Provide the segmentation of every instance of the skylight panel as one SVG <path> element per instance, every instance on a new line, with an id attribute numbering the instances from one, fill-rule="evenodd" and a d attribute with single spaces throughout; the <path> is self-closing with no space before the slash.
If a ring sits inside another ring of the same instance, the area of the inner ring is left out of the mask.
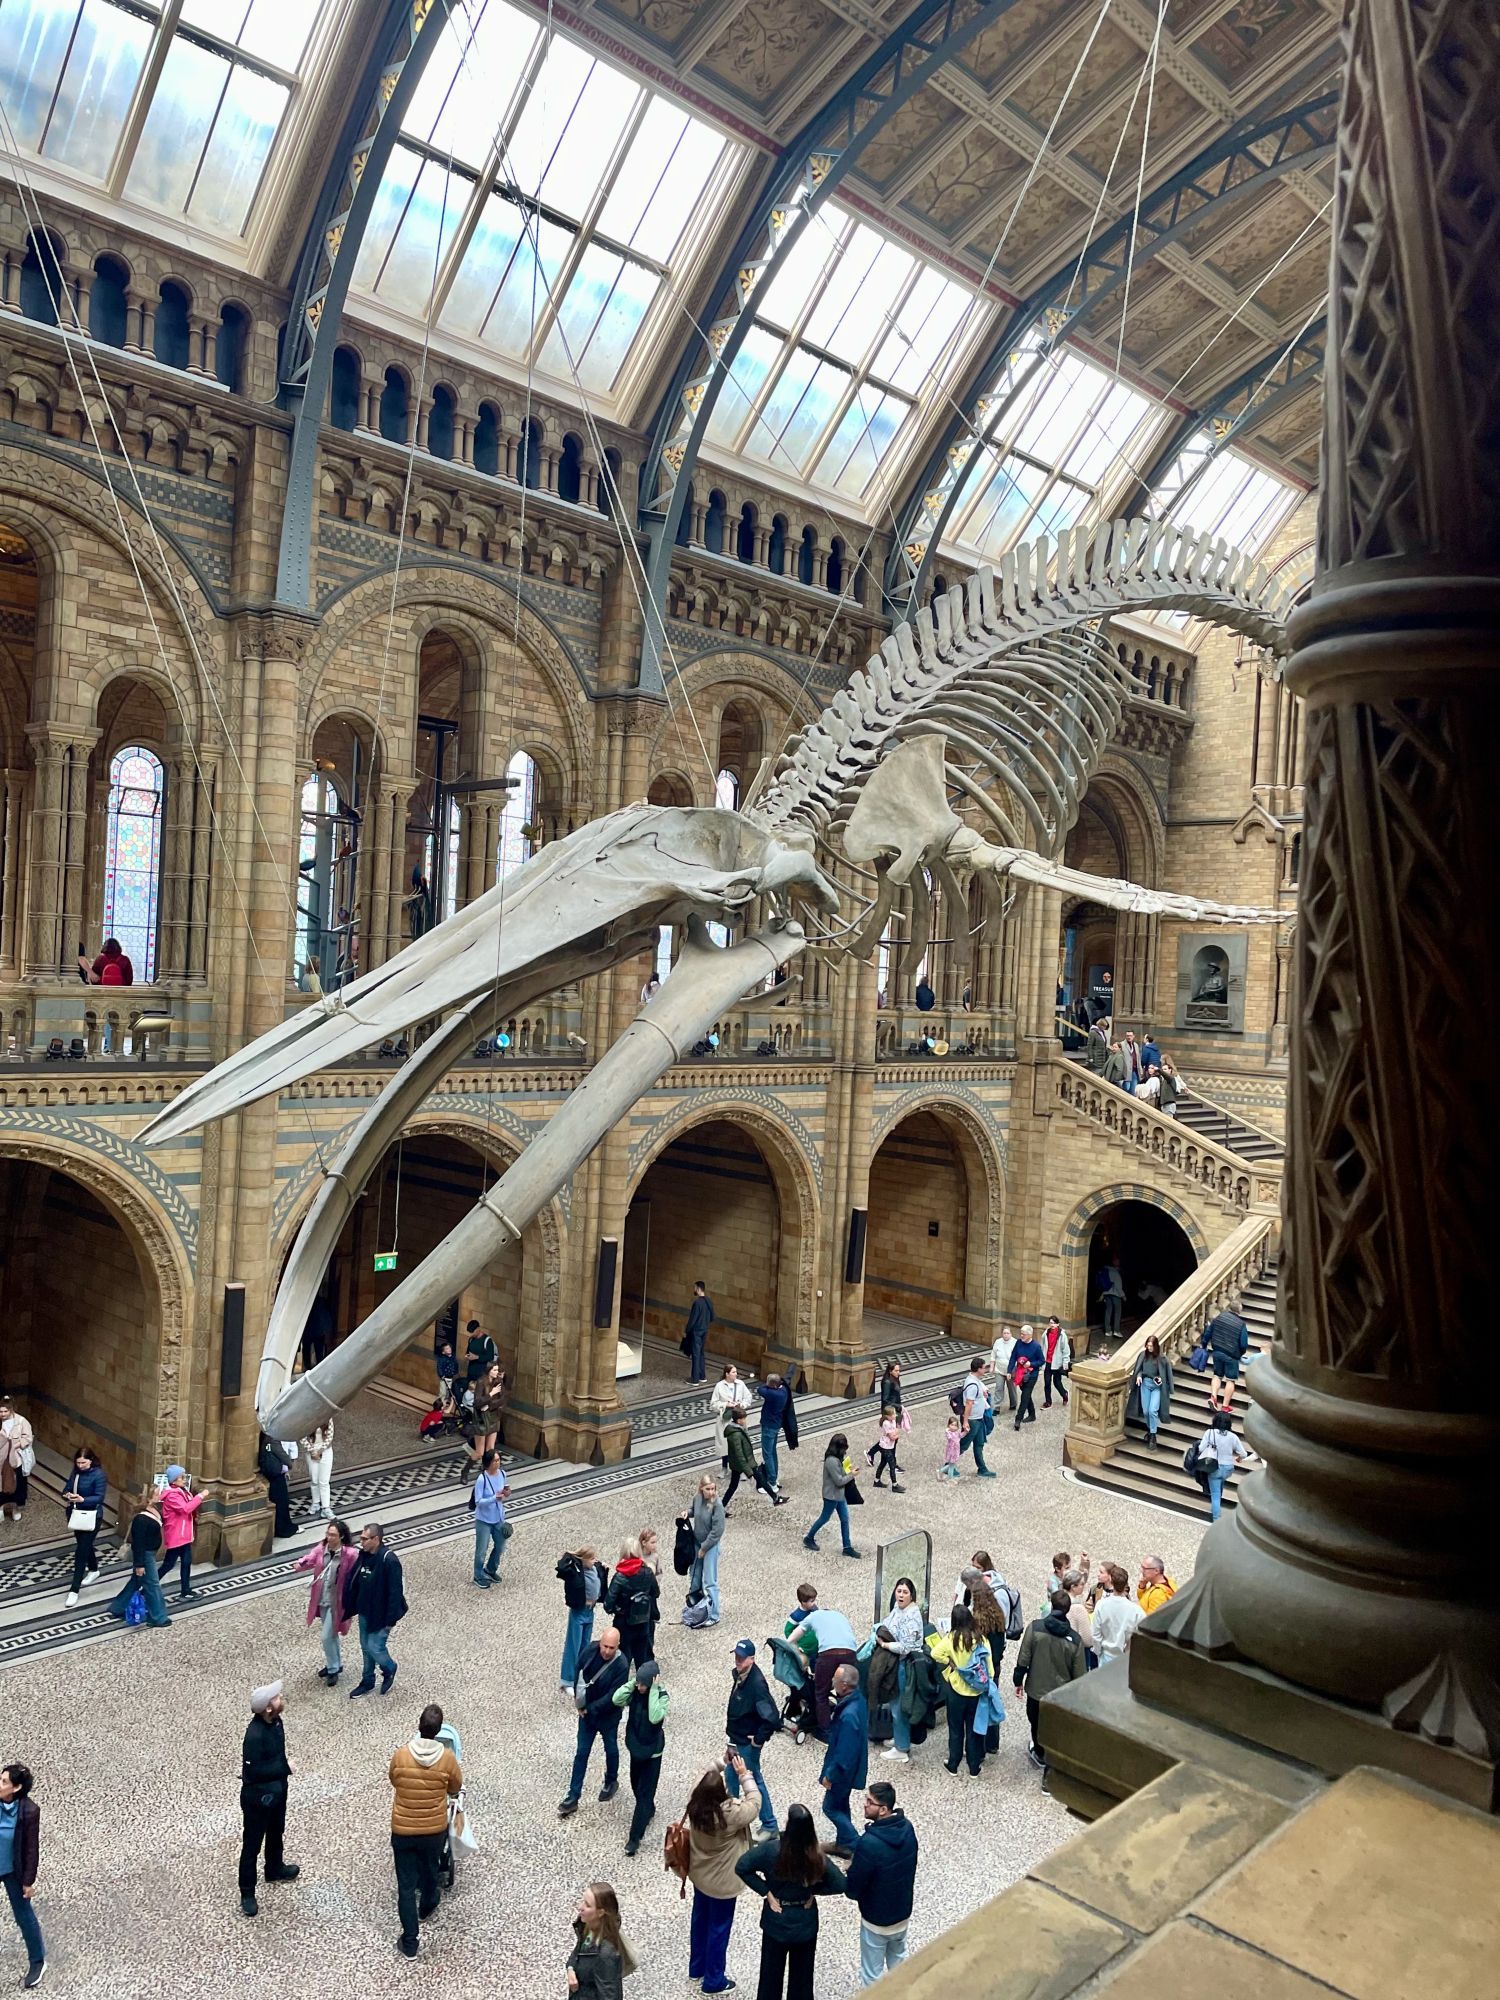
<path id="1" fill-rule="evenodd" d="M 183 0 L 178 26 L 198 27 L 243 51 L 247 55 L 286 71 L 298 68 L 317 16 L 317 7 L 308 0 Z"/>
<path id="2" fill-rule="evenodd" d="M 153 36 L 154 22 L 105 0 L 11 0 L 0 8 L 0 91 L 19 144 L 100 180 L 109 173 Z"/>
<path id="3" fill-rule="evenodd" d="M 477 171 L 485 163 L 539 38 L 540 22 L 494 0 L 477 11 L 468 6 L 454 10 L 415 90 L 401 130 Z"/>
<path id="4" fill-rule="evenodd" d="M 799 321 L 840 247 L 840 238 L 814 222 L 803 229 L 787 254 L 786 262 L 762 294 L 754 296 L 756 316 L 787 334 Z"/>

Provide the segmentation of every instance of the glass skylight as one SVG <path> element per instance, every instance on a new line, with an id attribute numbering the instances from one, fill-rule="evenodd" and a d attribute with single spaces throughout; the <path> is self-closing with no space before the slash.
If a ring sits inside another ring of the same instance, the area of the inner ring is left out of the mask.
<path id="1" fill-rule="evenodd" d="M 400 310 L 426 318 L 431 303 L 436 324 L 569 380 L 575 364 L 583 387 L 608 392 L 643 325 L 709 217 L 705 196 L 735 148 L 710 126 L 560 34 L 549 38 L 542 18 L 499 0 L 459 0 L 414 98 L 385 176 L 355 274 L 355 283 Z"/>
<path id="2" fill-rule="evenodd" d="M 142 202 L 225 234 L 242 235 L 324 0 L 147 0 L 5 0 L 0 5 L 0 96 L 18 146 Z M 142 90 L 151 93 L 142 117 L 136 104 Z"/>
<path id="3" fill-rule="evenodd" d="M 832 203 L 804 228 L 777 275 L 757 301 L 756 318 L 717 403 L 707 435 L 719 445 L 857 498 L 865 493 L 906 429 L 941 365 L 953 359 L 974 294 Z"/>
<path id="4" fill-rule="evenodd" d="M 1170 519 L 1184 527 L 1220 538 L 1253 555 L 1267 543 L 1303 496 L 1300 490 L 1229 449 L 1220 456 L 1170 510 Z"/>
<path id="5" fill-rule="evenodd" d="M 954 539 L 990 559 L 1002 554 L 1017 542 L 1043 534 L 1054 535 L 1077 524 L 1097 502 L 1106 502 L 1127 472 L 1148 456 L 1151 435 L 1165 420 L 1163 407 L 1078 355 L 1066 352 L 1045 362 L 1027 382 L 996 441 L 1000 453 L 988 475 L 975 481 L 974 496 L 960 515 Z"/>

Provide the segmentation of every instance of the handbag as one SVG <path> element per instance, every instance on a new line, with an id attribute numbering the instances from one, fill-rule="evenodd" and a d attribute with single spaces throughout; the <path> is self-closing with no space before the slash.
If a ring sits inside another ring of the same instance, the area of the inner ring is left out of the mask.
<path id="1" fill-rule="evenodd" d="M 863 1496 L 859 1491 L 856 1483 L 852 1479 L 845 1488 L 844 1499 L 848 1505 L 865 1505 Z"/>
<path id="2" fill-rule="evenodd" d="M 98 1510 L 74 1507 L 68 1512 L 67 1523 L 68 1530 L 75 1533 L 92 1533 L 98 1526 Z"/>
<path id="3" fill-rule="evenodd" d="M 127 1601 L 125 1612 L 125 1622 L 128 1627 L 138 1627 L 146 1621 L 147 1607 L 143 1591 L 137 1586 Z"/>
<path id="4" fill-rule="evenodd" d="M 479 1843 L 465 1804 L 465 1793 L 461 1790 L 453 1806 L 450 1816 L 450 1838 L 454 1849 L 472 1852 L 478 1849 Z"/>

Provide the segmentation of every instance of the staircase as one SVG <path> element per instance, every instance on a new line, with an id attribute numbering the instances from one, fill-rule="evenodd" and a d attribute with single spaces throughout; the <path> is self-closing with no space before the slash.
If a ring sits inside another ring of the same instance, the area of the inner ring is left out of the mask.
<path id="1" fill-rule="evenodd" d="M 1110 1488 L 1206 1520 L 1210 1503 L 1197 1481 L 1183 1470 L 1182 1459 L 1189 1444 L 1202 1436 L 1210 1421 L 1209 1374 L 1199 1375 L 1181 1357 L 1174 1359 L 1174 1391 L 1170 1421 L 1161 1425 L 1157 1449 L 1148 1447 L 1143 1428 L 1132 1425 L 1113 1456 L 1101 1465 L 1075 1467 L 1075 1474 L 1082 1482 Z M 1273 1259 L 1262 1274 L 1243 1287 L 1241 1311 L 1249 1329 L 1250 1350 L 1242 1363 L 1241 1385 L 1236 1390 L 1234 1407 L 1236 1432 L 1248 1400 L 1243 1386 L 1245 1367 L 1266 1351 L 1273 1337 L 1277 1268 Z M 1237 1479 L 1258 1474 L 1238 1474 L 1223 1488 L 1222 1505 L 1226 1511 L 1234 1506 Z"/>
<path id="2" fill-rule="evenodd" d="M 1284 1155 L 1284 1143 L 1273 1135 L 1248 1124 L 1223 1107 L 1192 1093 L 1190 1086 L 1178 1100 L 1175 1109 L 1176 1120 L 1203 1138 L 1212 1141 L 1250 1162 L 1280 1161 Z"/>

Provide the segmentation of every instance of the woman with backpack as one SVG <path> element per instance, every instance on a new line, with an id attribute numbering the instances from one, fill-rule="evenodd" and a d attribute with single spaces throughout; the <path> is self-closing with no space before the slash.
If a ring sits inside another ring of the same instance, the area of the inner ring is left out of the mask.
<path id="1" fill-rule="evenodd" d="M 814 1973 L 819 1924 L 817 1896 L 844 1894 L 846 1883 L 842 1870 L 823 1854 L 812 1817 L 806 1805 L 792 1804 L 783 1832 L 759 1843 L 737 1861 L 735 1870 L 743 1882 L 764 1900 L 761 1917 L 762 1942 L 757 2000 L 806 2000 L 814 2000 Z"/>
<path id="2" fill-rule="evenodd" d="M 820 1529 L 837 1516 L 842 1537 L 842 1554 L 858 1560 L 860 1553 L 852 1544 L 850 1531 L 848 1493 L 856 1477 L 848 1459 L 848 1437 L 840 1432 L 832 1435 L 826 1444 L 822 1470 L 822 1510 L 803 1538 L 804 1546 L 817 1552 L 816 1537 Z"/>
<path id="3" fill-rule="evenodd" d="M 954 1607 L 948 1633 L 933 1634 L 926 1642 L 928 1653 L 942 1670 L 948 1730 L 948 1753 L 944 1768 L 952 1775 L 958 1774 L 960 1762 L 966 1760 L 970 1775 L 979 1775 L 986 1752 L 989 1727 L 988 1711 L 981 1719 L 981 1699 L 993 1682 L 993 1669 L 988 1647 L 980 1633 L 973 1613 L 961 1604 Z"/>
<path id="4" fill-rule="evenodd" d="M 698 1622 L 706 1626 L 718 1625 L 720 1615 L 720 1597 L 718 1579 L 719 1554 L 725 1525 L 724 1509 L 717 1492 L 717 1482 L 707 1473 L 700 1480 L 698 1490 L 686 1515 L 679 1518 L 678 1527 L 686 1525 L 692 1534 L 694 1551 L 689 1577 L 689 1605 L 707 1599 L 708 1616 Z"/>
<path id="5" fill-rule="evenodd" d="M 574 1697 L 574 1683 L 580 1659 L 593 1638 L 594 1614 L 608 1584 L 608 1569 L 598 1561 L 594 1549 L 585 1545 L 563 1555 L 556 1565 L 555 1574 L 563 1584 L 567 1619 L 561 1667 L 561 1692 L 571 1701 Z"/>
<path id="6" fill-rule="evenodd" d="M 654 1657 L 653 1636 L 659 1612 L 660 1587 L 656 1577 L 644 1561 L 639 1540 L 629 1536 L 622 1542 L 616 1570 L 608 1585 L 603 1601 L 606 1615 L 619 1632 L 622 1652 L 633 1667 L 638 1668 Z"/>
<path id="7" fill-rule="evenodd" d="M 730 1990 L 736 1983 L 726 1976 L 726 1957 L 737 1901 L 745 1888 L 735 1865 L 750 1848 L 750 1829 L 760 1809 L 759 1793 L 742 1758 L 732 1751 L 728 1763 L 736 1770 L 741 1796 L 730 1798 L 725 1782 L 724 1766 L 715 1764 L 700 1778 L 689 1797 L 683 1821 L 668 1831 L 667 1865 L 694 1889 L 690 1926 L 689 1979 L 701 1981 L 703 1993 L 716 1994 Z"/>

